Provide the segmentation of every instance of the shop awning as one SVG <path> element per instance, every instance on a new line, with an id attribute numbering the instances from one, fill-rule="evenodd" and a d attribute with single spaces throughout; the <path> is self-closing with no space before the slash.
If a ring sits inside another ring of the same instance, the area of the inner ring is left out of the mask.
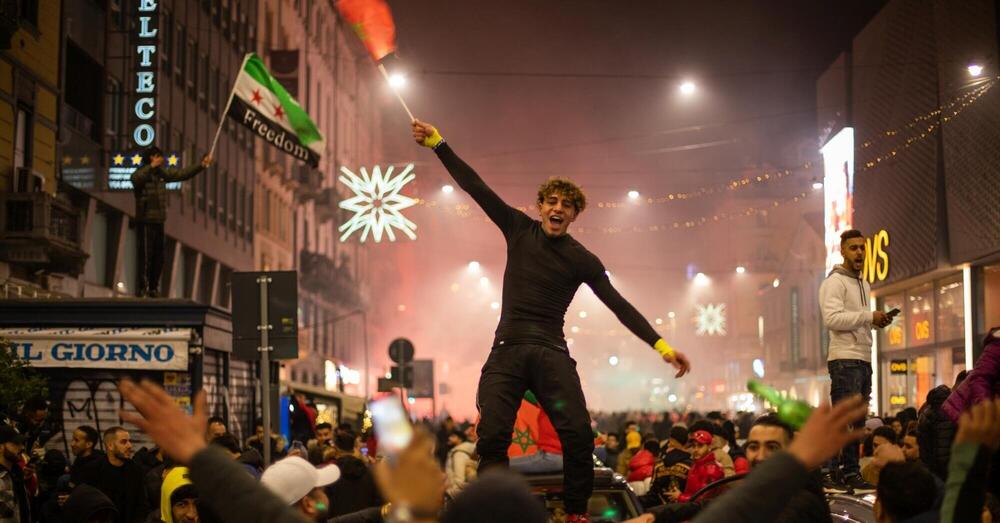
<path id="1" fill-rule="evenodd" d="M 9 328 L 0 330 L 0 337 L 12 341 L 14 353 L 35 367 L 125 369 L 162 371 L 169 370 L 187 370 L 189 344 L 194 333 L 191 328 Z"/>

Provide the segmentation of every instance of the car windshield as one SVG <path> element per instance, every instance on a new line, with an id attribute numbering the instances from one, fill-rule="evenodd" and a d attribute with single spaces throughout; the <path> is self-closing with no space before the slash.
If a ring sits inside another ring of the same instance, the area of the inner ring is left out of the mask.
<path id="1" fill-rule="evenodd" d="M 627 500 L 623 492 L 615 491 L 606 491 L 594 490 L 588 504 L 588 510 L 591 522 L 622 522 L 636 516 L 635 510 Z M 540 493 L 539 497 L 543 502 L 549 514 L 549 523 L 561 523 L 565 522 L 566 514 L 561 493 Z"/>

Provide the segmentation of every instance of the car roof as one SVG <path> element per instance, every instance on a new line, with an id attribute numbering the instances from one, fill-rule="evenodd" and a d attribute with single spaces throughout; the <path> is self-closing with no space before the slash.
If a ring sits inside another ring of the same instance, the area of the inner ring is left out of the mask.
<path id="1" fill-rule="evenodd" d="M 546 490 L 562 491 L 563 473 L 526 474 L 521 473 L 531 488 L 536 489 L 543 488 Z M 594 488 L 613 488 L 626 486 L 625 479 L 607 467 L 594 468 Z"/>

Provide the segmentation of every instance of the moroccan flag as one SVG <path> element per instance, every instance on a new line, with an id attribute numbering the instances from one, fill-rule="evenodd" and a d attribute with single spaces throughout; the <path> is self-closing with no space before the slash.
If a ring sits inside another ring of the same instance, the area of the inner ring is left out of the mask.
<path id="1" fill-rule="evenodd" d="M 562 454 L 561 444 L 557 433 L 548 416 L 542 409 L 534 394 L 529 390 L 525 394 L 517 413 L 511 444 L 508 450 L 508 457 L 534 454 L 541 450 L 551 453 Z"/>
<path id="2" fill-rule="evenodd" d="M 228 115 L 245 125 L 255 134 L 279 149 L 312 166 L 317 167 L 325 146 L 323 137 L 316 125 L 296 101 L 268 71 L 261 60 L 257 55 L 250 53 L 246 57 L 232 91 Z"/>
<path id="3" fill-rule="evenodd" d="M 385 0 L 339 0 L 335 3 L 337 9 L 358 35 L 376 63 L 380 61 L 387 55 L 395 51 L 396 47 L 395 38 L 395 27 L 390 10 Z"/>

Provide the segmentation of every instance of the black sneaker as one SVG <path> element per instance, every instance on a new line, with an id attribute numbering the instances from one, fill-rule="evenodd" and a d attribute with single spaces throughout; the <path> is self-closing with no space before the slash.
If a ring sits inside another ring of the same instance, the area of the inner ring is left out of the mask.
<path id="1" fill-rule="evenodd" d="M 822 480 L 824 492 L 829 493 L 846 493 L 850 490 L 844 483 L 839 470 L 833 470 L 822 475 Z"/>
<path id="2" fill-rule="evenodd" d="M 876 487 L 866 482 L 857 474 L 850 474 L 845 476 L 844 483 L 854 494 L 864 494 L 876 492 Z"/>

